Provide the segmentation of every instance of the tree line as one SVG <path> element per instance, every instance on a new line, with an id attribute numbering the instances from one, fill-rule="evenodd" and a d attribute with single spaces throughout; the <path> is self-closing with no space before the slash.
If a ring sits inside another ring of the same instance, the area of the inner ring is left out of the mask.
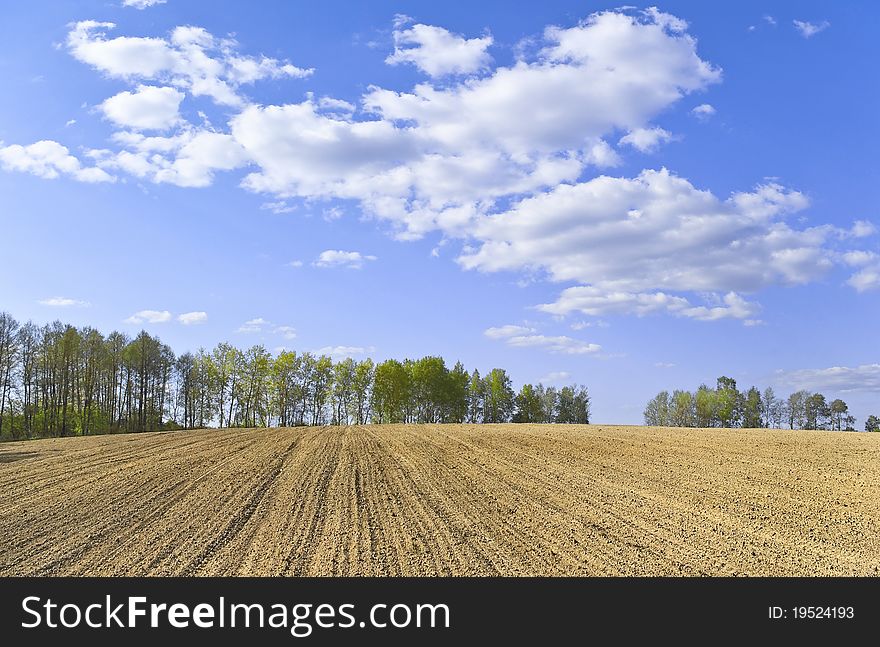
<path id="1" fill-rule="evenodd" d="M 385 423 L 489 423 L 520 422 L 589 423 L 590 394 L 584 386 L 549 387 L 526 384 L 516 393 L 505 369 L 495 368 L 482 377 L 477 369 L 469 373 L 459 361 L 450 370 L 442 357 L 383 361 L 344 359 L 335 362 L 330 356 L 284 350 L 274 355 L 259 344 L 243 350 L 224 342 L 211 349 L 175 355 L 171 348 L 144 330 L 132 339 L 116 330 L 105 336 L 92 327 L 79 328 L 56 321 L 41 327 L 29 322 L 22 325 L 6 313 L 0 312 L 0 437 L 16 439 L 211 427 L 251 427 Z"/>
<path id="2" fill-rule="evenodd" d="M 687 427 L 789 428 L 794 429 L 855 431 L 855 417 L 850 414 L 848 404 L 840 399 L 829 400 L 823 394 L 802 390 L 797 391 L 784 398 L 777 397 L 771 386 L 761 391 L 753 386 L 744 392 L 739 391 L 733 378 L 722 376 L 717 379 L 715 389 L 703 384 L 695 392 L 676 390 L 670 393 L 664 389 L 647 403 L 643 414 L 646 425 Z M 865 431 L 880 431 L 880 420 L 874 415 L 867 417 Z"/>

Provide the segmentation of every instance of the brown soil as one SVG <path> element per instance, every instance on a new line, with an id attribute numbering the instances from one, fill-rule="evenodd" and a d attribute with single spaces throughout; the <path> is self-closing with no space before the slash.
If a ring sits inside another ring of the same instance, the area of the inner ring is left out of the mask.
<path id="1" fill-rule="evenodd" d="M 7 443 L 0 446 L 0 575 L 876 575 L 880 574 L 880 434 L 754 430 L 708 430 L 602 426 L 484 425 L 439 425 L 203 431 L 109 436 Z"/>

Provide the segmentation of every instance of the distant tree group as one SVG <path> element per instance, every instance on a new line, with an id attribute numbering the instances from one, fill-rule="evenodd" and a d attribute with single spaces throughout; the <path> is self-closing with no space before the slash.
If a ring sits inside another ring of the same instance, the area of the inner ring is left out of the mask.
<path id="1" fill-rule="evenodd" d="M 829 402 L 823 394 L 802 390 L 791 394 L 785 399 L 778 398 L 771 386 L 762 392 L 753 386 L 745 392 L 738 391 L 735 379 L 724 376 L 718 378 L 714 390 L 703 383 L 695 392 L 676 390 L 670 395 L 668 391 L 662 391 L 649 401 L 644 411 L 645 425 L 689 427 L 715 427 L 780 428 L 786 426 L 792 429 L 855 431 L 855 419 L 849 412 L 848 406 L 841 398 Z M 872 415 L 866 425 L 866 431 L 873 417 L 875 426 L 880 422 Z"/>
<path id="2" fill-rule="evenodd" d="M 558 388 L 527 384 L 516 394 L 506 370 L 495 367 L 482 378 L 477 370 L 468 373 L 459 361 L 450 369 L 441 357 L 399 361 L 392 358 L 376 365 L 370 358 L 360 361 L 286 351 L 273 355 L 260 345 L 243 350 L 226 343 L 177 356 L 157 338 L 141 331 L 133 340 L 118 331 L 105 336 L 93 328 L 78 328 L 57 322 L 41 327 L 29 323 L 21 325 L 6 313 L 0 313 L 0 438 L 48 437 L 185 428 L 363 424 L 370 423 L 482 423 L 525 422 L 589 423 L 590 398 L 584 386 Z"/>

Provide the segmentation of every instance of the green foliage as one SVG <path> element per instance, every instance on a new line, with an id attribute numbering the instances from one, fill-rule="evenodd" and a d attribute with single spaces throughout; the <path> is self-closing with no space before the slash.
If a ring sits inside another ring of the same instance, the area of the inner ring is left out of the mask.
<path id="1" fill-rule="evenodd" d="M 528 384 L 524 384 L 519 392 L 516 396 L 514 401 L 515 411 L 512 421 L 516 423 L 534 423 L 543 422 L 544 418 L 544 404 L 543 399 L 535 386 Z"/>
<path id="2" fill-rule="evenodd" d="M 694 394 L 685 391 L 675 390 L 670 398 L 668 391 L 663 391 L 649 401 L 644 411 L 645 425 L 665 426 L 731 427 L 756 428 L 779 427 L 784 423 L 793 429 L 827 429 L 853 431 L 856 420 L 849 412 L 848 405 L 842 400 L 836 399 L 829 404 L 824 395 L 801 390 L 793 393 L 784 401 L 777 398 L 772 388 L 768 387 L 762 392 L 753 386 L 744 393 L 739 392 L 734 379 L 723 376 L 718 378 L 715 389 L 711 389 L 703 383 Z"/>
<path id="3" fill-rule="evenodd" d="M 880 417 L 873 415 L 869 415 L 866 421 L 865 426 L 865 432 L 880 432 Z"/>
<path id="4" fill-rule="evenodd" d="M 31 323 L 20 326 L 10 315 L 0 312 L 0 433 L 5 437 L 65 436 L 127 431 L 169 430 L 212 426 L 246 427 L 333 424 L 502 422 L 506 421 L 588 423 L 590 398 L 583 385 L 559 389 L 525 384 L 517 397 L 505 369 L 495 368 L 482 378 L 478 370 L 469 373 L 460 361 L 450 369 L 441 357 L 431 356 L 401 361 L 390 359 L 376 365 L 369 358 L 359 362 L 347 357 L 335 363 L 330 357 L 284 350 L 274 356 L 260 344 L 243 350 L 226 343 L 177 356 L 156 338 L 143 331 L 132 340 L 117 331 L 105 336 L 90 327 L 80 329 L 57 322 L 40 328 Z"/>

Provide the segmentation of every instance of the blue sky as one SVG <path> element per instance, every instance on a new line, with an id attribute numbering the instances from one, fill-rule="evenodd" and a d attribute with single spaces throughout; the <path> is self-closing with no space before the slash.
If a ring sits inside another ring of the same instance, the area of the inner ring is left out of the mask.
<path id="1" fill-rule="evenodd" d="M 117 2 L 5 3 L 0 14 L 0 238 L 0 307 L 22 320 L 63 321 L 133 334 L 143 327 L 182 351 L 223 341 L 382 358 L 439 354 L 472 368 L 506 367 L 517 381 L 585 382 L 597 422 L 639 423 L 644 402 L 661 388 L 692 388 L 726 373 L 743 387 L 772 385 L 782 394 L 802 387 L 845 398 L 859 419 L 880 409 L 880 356 L 876 331 L 880 290 L 880 179 L 871 142 L 878 142 L 877 33 L 879 10 L 873 3 L 667 2 L 655 9 L 586 2 L 484 3 L 210 3 L 174 0 L 139 8 Z"/>

